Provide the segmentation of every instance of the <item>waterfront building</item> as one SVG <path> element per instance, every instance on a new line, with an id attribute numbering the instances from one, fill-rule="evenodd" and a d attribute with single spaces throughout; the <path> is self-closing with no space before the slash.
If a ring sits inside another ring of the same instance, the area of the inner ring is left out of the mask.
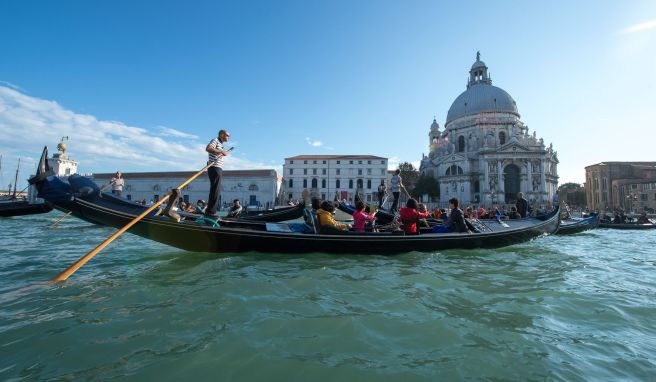
<path id="1" fill-rule="evenodd" d="M 276 170 L 271 169 L 260 169 L 256 170 L 224 170 L 221 182 L 221 189 L 219 207 L 231 206 L 234 199 L 239 199 L 244 206 L 248 206 L 265 208 L 274 206 L 278 189 L 278 182 Z M 122 196 L 133 201 L 156 201 L 196 173 L 192 171 L 181 171 L 177 172 L 134 172 L 122 173 L 125 180 L 125 186 Z M 200 176 L 181 190 L 181 199 L 194 204 L 199 200 L 207 201 L 209 190 L 209 180 L 206 174 Z M 113 177 L 115 173 L 99 173 L 92 176 L 99 188 L 107 185 Z"/>
<path id="2" fill-rule="evenodd" d="M 486 65 L 477 53 L 476 61 L 471 68 L 466 90 L 456 98 L 448 111 L 443 132 L 435 118 L 429 129 L 429 154 L 421 156 L 420 173 L 435 177 L 439 184 L 441 202 L 457 196 L 463 205 L 478 204 L 487 206 L 496 204 L 515 203 L 517 193 L 521 191 L 530 202 L 540 205 L 550 205 L 557 190 L 558 178 L 557 170 L 558 158 L 552 144 L 545 146 L 543 139 L 537 137 L 535 130 L 530 135 L 528 126 L 521 120 L 516 102 L 506 91 L 493 85 Z"/>
<path id="3" fill-rule="evenodd" d="M 653 211 L 656 207 L 656 162 L 603 162 L 585 167 L 586 177 L 585 190 L 588 207 L 594 210 L 621 209 L 628 211 Z"/>
<path id="4" fill-rule="evenodd" d="M 343 199 L 352 200 L 356 191 L 368 202 L 375 201 L 377 189 L 381 181 L 387 182 L 387 174 L 388 158 L 369 155 L 299 155 L 286 158 L 283 167 L 283 179 L 281 189 L 281 194 L 284 201 L 301 200 L 312 197 L 318 197 L 325 200 Z"/>

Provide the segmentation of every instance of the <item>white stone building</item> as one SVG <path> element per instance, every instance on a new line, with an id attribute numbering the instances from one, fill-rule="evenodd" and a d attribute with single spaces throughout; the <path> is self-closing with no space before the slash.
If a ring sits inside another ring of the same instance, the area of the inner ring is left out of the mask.
<path id="1" fill-rule="evenodd" d="M 448 112 L 444 131 L 440 131 L 438 123 L 434 120 L 429 131 L 429 155 L 423 156 L 420 166 L 421 173 L 434 176 L 440 184 L 440 201 L 444 201 L 457 196 L 463 205 L 480 204 L 485 206 L 515 202 L 517 192 L 522 191 L 529 201 L 539 204 L 550 204 L 557 189 L 558 180 L 557 169 L 558 159 L 552 145 L 545 147 L 542 137 L 537 139 L 535 131 L 530 135 L 528 127 L 522 122 L 515 101 L 506 91 L 493 85 L 487 67 L 477 53 L 477 59 L 471 68 L 467 89 L 455 99 Z"/>
<path id="2" fill-rule="evenodd" d="M 368 202 L 377 200 L 375 194 L 381 181 L 387 181 L 387 174 L 388 158 L 368 155 L 300 155 L 292 157 L 286 158 L 283 167 L 283 179 L 281 187 L 281 197 L 283 201 L 298 200 L 304 200 L 304 189 L 308 197 L 315 196 L 325 200 L 333 200 L 337 194 L 339 199 L 352 199 L 357 189 Z"/>
<path id="3" fill-rule="evenodd" d="M 278 189 L 277 175 L 274 169 L 263 169 L 261 170 L 224 170 L 221 182 L 221 190 L 219 204 L 221 208 L 231 205 L 233 199 L 240 199 L 242 205 L 265 208 L 274 206 Z M 122 196 L 133 201 L 151 200 L 156 201 L 196 173 L 189 171 L 180 172 L 135 172 L 122 174 L 125 181 L 125 187 Z M 207 201 L 209 192 L 209 180 L 207 175 L 203 174 L 181 190 L 181 196 L 184 200 L 195 204 L 200 199 Z M 94 180 L 100 187 L 106 186 L 114 175 L 113 173 L 101 173 L 92 175 Z"/>

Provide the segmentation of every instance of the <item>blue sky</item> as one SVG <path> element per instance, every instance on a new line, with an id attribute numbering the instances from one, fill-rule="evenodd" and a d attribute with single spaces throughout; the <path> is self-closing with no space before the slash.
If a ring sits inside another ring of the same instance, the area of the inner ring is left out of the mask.
<path id="1" fill-rule="evenodd" d="M 69 155 L 80 162 L 81 172 L 194 170 L 204 166 L 204 146 L 222 127 L 230 130 L 236 151 L 226 163 L 228 168 L 281 168 L 284 157 L 305 154 L 370 154 L 391 158 L 391 162 L 418 162 L 427 151 L 429 126 L 434 115 L 442 127 L 451 102 L 465 89 L 469 69 L 479 50 L 491 73 L 493 84 L 509 92 L 516 101 L 523 121 L 558 152 L 560 182 L 584 182 L 584 166 L 610 160 L 655 160 L 656 80 L 656 1 L 555 1 L 551 2 L 477 1 L 460 4 L 432 1 L 104 1 L 4 1 L 0 2 L 0 47 L 0 149 L 2 169 L 0 189 L 12 182 L 18 157 L 22 157 L 21 188 L 45 144 L 53 151 L 61 136 L 69 136 Z"/>

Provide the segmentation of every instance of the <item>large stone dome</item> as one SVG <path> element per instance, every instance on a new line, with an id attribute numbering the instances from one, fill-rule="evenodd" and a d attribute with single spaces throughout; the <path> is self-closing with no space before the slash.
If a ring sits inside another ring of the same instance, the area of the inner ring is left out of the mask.
<path id="1" fill-rule="evenodd" d="M 520 116 L 515 101 L 507 92 L 502 89 L 492 85 L 491 79 L 488 73 L 488 69 L 484 62 L 480 60 L 480 53 L 477 53 L 477 58 L 470 70 L 470 77 L 467 85 L 467 89 L 457 97 L 451 106 L 448 112 L 445 127 L 451 122 L 458 118 L 465 116 L 483 112 L 505 112 Z"/>
<path id="2" fill-rule="evenodd" d="M 456 119 L 468 115 L 483 112 L 505 112 L 514 114 L 520 116 L 514 99 L 504 90 L 490 84 L 479 83 L 471 86 L 465 91 L 458 96 L 452 104 L 447 115 L 447 124 Z"/>

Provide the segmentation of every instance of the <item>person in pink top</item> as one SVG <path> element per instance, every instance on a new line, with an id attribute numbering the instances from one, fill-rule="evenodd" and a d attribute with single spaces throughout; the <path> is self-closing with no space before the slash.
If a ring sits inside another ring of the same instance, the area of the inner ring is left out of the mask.
<path id="1" fill-rule="evenodd" d="M 356 211 L 352 214 L 354 222 L 353 225 L 353 230 L 356 232 L 364 232 L 365 223 L 368 221 L 374 221 L 377 211 L 371 214 L 364 213 L 365 205 L 362 201 L 358 200 L 355 205 Z"/>

